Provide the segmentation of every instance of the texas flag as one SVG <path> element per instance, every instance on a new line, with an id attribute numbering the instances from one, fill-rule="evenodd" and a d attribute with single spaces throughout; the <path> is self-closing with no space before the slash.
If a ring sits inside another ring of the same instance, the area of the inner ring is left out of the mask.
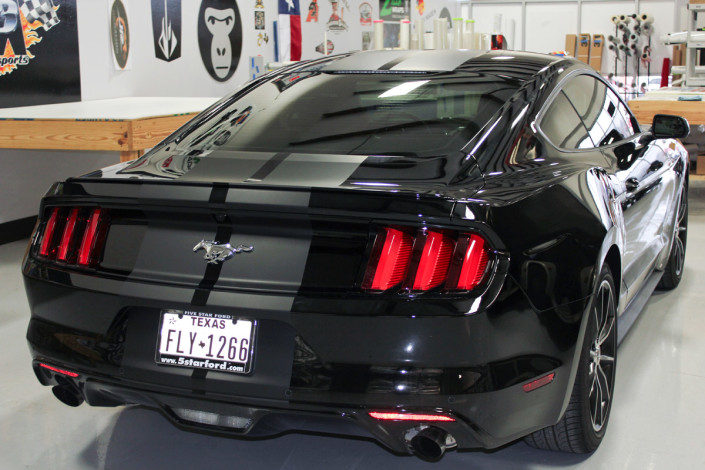
<path id="1" fill-rule="evenodd" d="M 296 61 L 301 60 L 302 42 L 300 13 L 299 0 L 279 0 L 278 40 L 279 52 L 279 61 Z"/>

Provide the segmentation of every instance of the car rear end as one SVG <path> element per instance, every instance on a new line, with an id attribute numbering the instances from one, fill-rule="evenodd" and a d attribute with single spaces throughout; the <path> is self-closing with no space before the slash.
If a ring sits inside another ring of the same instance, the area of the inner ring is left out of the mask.
<path id="1" fill-rule="evenodd" d="M 554 315 L 539 315 L 511 273 L 510 250 L 496 230 L 490 205 L 479 196 L 484 180 L 473 160 L 453 145 L 473 138 L 485 141 L 479 132 L 503 102 L 496 97 L 513 95 L 520 81 L 483 75 L 481 84 L 492 87 L 489 110 L 483 110 L 482 92 L 456 98 L 463 82 L 443 71 L 440 86 L 412 71 L 413 87 L 400 89 L 399 78 L 389 79 L 384 94 L 346 69 L 350 62 L 326 72 L 298 71 L 265 79 L 267 92 L 246 102 L 222 103 L 138 161 L 56 184 L 43 199 L 38 223 L 22 268 L 32 314 L 27 335 L 37 378 L 65 403 L 107 406 L 138 404 L 159 408 L 180 425 L 248 436 L 269 435 L 292 429 L 371 435 L 396 452 L 413 452 L 430 459 L 447 448 L 497 447 L 557 421 L 566 405 L 574 374 L 572 370 L 577 330 Z M 327 94 L 341 82 L 368 100 L 348 109 L 359 129 L 335 136 L 310 136 L 315 129 L 339 129 L 341 112 L 327 111 L 319 127 L 291 121 L 307 106 L 283 106 L 273 117 L 259 112 L 270 93 L 318 83 Z M 445 94 L 438 99 L 418 98 L 409 109 L 434 115 L 412 119 L 399 112 L 401 101 L 426 88 Z M 461 113 L 486 113 L 478 124 L 446 114 L 454 109 Z M 390 125 L 368 119 L 371 110 L 399 119 Z M 279 135 L 261 133 L 253 123 L 276 125 Z M 296 149 L 276 147 L 296 137 Z M 268 138 L 273 150 L 263 151 Z"/>

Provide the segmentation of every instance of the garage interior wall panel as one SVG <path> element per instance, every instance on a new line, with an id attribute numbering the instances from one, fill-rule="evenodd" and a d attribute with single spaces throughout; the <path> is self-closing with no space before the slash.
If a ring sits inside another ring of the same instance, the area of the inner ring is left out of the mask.
<path id="1" fill-rule="evenodd" d="M 525 50 L 544 53 L 565 49 L 565 34 L 575 34 L 577 26 L 578 7 L 577 3 L 535 3 L 526 3 L 526 30 L 527 28 Z"/>
<path id="2" fill-rule="evenodd" d="M 478 4 L 473 6 L 472 11 L 472 17 L 475 21 L 475 32 L 484 33 L 494 33 L 493 29 L 496 22 L 496 17 L 499 13 L 502 17 L 501 21 L 502 33 L 506 35 L 509 42 L 509 48 L 515 50 L 524 50 L 523 36 L 522 5 L 517 3 L 496 4 Z M 513 39 L 511 32 L 511 26 L 513 22 L 514 28 Z"/>

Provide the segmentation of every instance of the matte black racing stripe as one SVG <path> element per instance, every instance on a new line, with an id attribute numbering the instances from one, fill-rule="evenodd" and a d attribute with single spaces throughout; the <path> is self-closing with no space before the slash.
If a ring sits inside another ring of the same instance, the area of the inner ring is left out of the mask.
<path id="1" fill-rule="evenodd" d="M 277 153 L 269 160 L 262 165 L 251 177 L 246 180 L 246 182 L 258 182 L 263 180 L 277 168 L 291 153 Z"/>
<path id="2" fill-rule="evenodd" d="M 206 305 L 212 289 L 219 278 L 222 268 L 222 263 L 212 264 L 208 263 L 203 277 L 195 291 L 191 300 L 191 304 L 196 307 Z M 215 241 L 222 244 L 229 243 L 232 233 L 232 224 L 230 219 L 224 212 L 216 216 L 216 220 L 218 224 L 214 240 Z M 215 183 L 209 199 L 209 210 L 224 210 L 229 187 L 227 184 Z M 194 393 L 199 394 L 205 394 L 206 378 L 208 371 L 204 369 L 194 369 L 191 376 L 191 386 Z"/>
<path id="3" fill-rule="evenodd" d="M 395 66 L 399 64 L 410 57 L 410 54 L 405 54 L 393 60 L 388 62 L 383 65 L 377 69 L 381 71 L 385 70 L 389 70 Z"/>

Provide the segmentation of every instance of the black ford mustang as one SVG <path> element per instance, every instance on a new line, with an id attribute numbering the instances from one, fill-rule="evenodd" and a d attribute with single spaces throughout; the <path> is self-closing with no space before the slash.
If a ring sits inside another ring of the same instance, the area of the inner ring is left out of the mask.
<path id="1" fill-rule="evenodd" d="M 687 226 L 687 153 L 674 138 L 688 135 L 688 123 L 680 117 L 657 115 L 650 130 L 643 132 L 624 102 L 593 70 L 572 59 L 514 52 L 424 51 L 382 51 L 338 56 L 296 64 L 256 80 L 212 106 L 140 159 L 55 184 L 45 196 L 23 269 L 32 315 L 27 335 L 37 378 L 66 404 L 105 406 L 139 404 L 159 408 L 179 425 L 247 436 L 272 435 L 292 428 L 372 436 L 396 452 L 437 460 L 449 448 L 492 448 L 523 437 L 534 447 L 588 453 L 599 445 L 607 425 L 613 393 L 618 333 L 656 287 L 674 289 L 682 276 Z"/>

